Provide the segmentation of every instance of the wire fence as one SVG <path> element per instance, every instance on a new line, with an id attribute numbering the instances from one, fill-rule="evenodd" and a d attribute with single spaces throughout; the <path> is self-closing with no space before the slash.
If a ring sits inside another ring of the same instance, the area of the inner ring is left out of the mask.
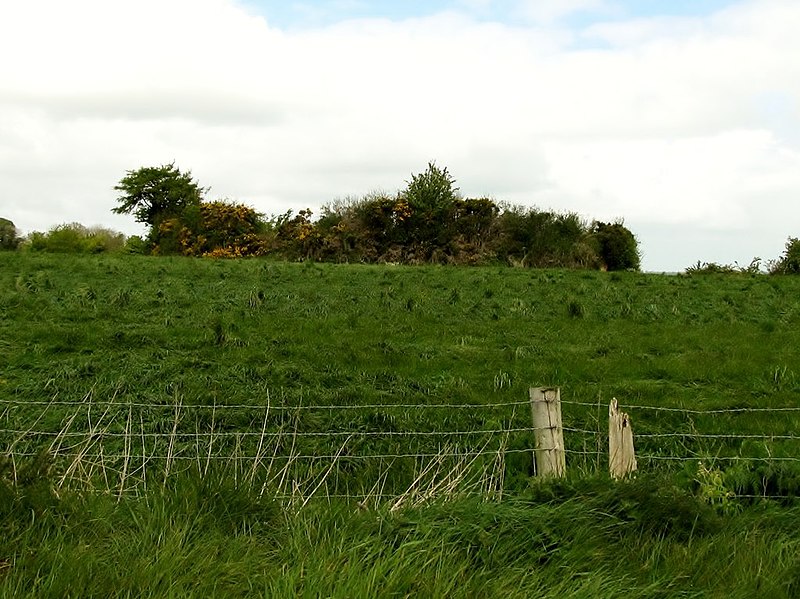
<path id="1" fill-rule="evenodd" d="M 136 493 L 193 469 L 203 474 L 224 470 L 225 475 L 271 496 L 304 503 L 312 496 L 347 498 L 362 501 L 392 498 L 405 504 L 426 500 L 445 494 L 501 495 L 507 459 L 530 459 L 531 436 L 535 431 L 521 406 L 527 406 L 527 401 L 475 404 L 438 404 L 274 405 L 267 394 L 260 403 L 245 405 L 191 403 L 178 396 L 169 404 L 116 398 L 96 402 L 91 392 L 80 401 L 24 401 L 0 399 L 0 452 L 12 462 L 44 455 L 55 465 L 59 485 L 92 485 L 119 494 Z"/>
<path id="2" fill-rule="evenodd" d="M 800 462 L 800 406 L 714 408 L 702 409 L 644 405 L 631 405 L 624 407 L 632 419 L 637 448 L 636 457 L 639 461 L 684 463 L 690 461 L 761 463 Z M 599 448 L 607 441 L 607 432 L 601 419 L 595 418 L 595 428 L 576 426 L 563 429 L 581 438 L 593 440 Z M 561 400 L 568 412 L 571 407 L 579 409 L 591 408 L 597 410 L 603 404 L 577 401 Z M 660 413 L 674 418 L 667 423 L 659 420 Z M 663 431 L 668 426 L 674 430 Z"/>
<path id="3" fill-rule="evenodd" d="M 268 394 L 258 403 L 238 405 L 191 403 L 178 396 L 166 404 L 116 397 L 98 402 L 90 391 L 82 400 L 26 401 L 0 398 L 0 454 L 13 463 L 46 455 L 53 462 L 59 485 L 99 485 L 116 494 L 135 493 L 193 468 L 204 474 L 223 468 L 237 480 L 277 497 L 305 503 L 313 496 L 369 501 L 390 498 L 410 504 L 446 494 L 476 493 L 485 496 L 501 496 L 508 472 L 532 474 L 536 429 L 531 423 L 530 400 L 474 404 L 446 403 L 413 404 L 397 403 L 337 405 L 272 403 Z M 800 475 L 786 478 L 783 468 L 795 468 L 800 459 L 800 406 L 712 408 L 708 409 L 644 405 L 625 406 L 633 421 L 639 469 L 683 468 L 689 462 L 715 468 L 731 465 L 760 472 L 760 485 L 739 485 L 734 495 L 739 498 L 800 496 Z M 608 426 L 604 403 L 562 400 L 568 468 L 584 472 L 602 471 L 608 464 Z M 790 483 L 765 478 L 766 467 L 777 472 Z"/>

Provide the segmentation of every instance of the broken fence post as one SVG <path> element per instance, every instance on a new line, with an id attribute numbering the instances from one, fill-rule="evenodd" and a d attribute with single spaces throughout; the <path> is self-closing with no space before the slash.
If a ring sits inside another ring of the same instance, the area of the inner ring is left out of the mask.
<path id="1" fill-rule="evenodd" d="M 617 399 L 612 398 L 609 408 L 609 467 L 610 475 L 615 479 L 620 479 L 637 470 L 631 422 L 628 414 L 619 411 Z"/>
<path id="2" fill-rule="evenodd" d="M 565 450 L 563 438 L 560 397 L 560 388 L 530 388 L 530 394 L 535 440 L 534 457 L 537 476 L 553 476 L 560 477 L 565 475 Z"/>

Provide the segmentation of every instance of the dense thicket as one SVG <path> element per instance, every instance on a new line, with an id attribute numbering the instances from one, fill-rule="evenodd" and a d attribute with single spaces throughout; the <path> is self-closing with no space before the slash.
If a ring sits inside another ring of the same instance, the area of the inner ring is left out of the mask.
<path id="1" fill-rule="evenodd" d="M 431 163 L 423 173 L 412 175 L 405 188 L 396 194 L 372 193 L 360 198 L 336 201 L 325 205 L 316 221 L 309 209 L 265 219 L 246 205 L 204 201 L 204 189 L 172 164 L 129 171 L 115 189 L 121 192 L 115 212 L 130 213 L 149 226 L 146 249 L 152 253 L 215 256 L 275 255 L 282 258 L 340 262 L 485 264 L 498 263 L 539 267 L 554 266 L 618 270 L 639 268 L 639 250 L 636 238 L 622 223 L 585 223 L 578 215 L 500 204 L 488 198 L 463 198 L 448 170 Z"/>

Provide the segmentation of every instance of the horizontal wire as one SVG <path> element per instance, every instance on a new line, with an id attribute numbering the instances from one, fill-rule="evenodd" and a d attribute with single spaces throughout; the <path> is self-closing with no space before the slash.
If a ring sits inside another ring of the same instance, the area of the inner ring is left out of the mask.
<path id="1" fill-rule="evenodd" d="M 0 399 L 0 404 L 23 406 L 58 406 L 115 407 L 126 408 L 131 407 L 190 410 L 195 409 L 238 410 L 272 410 L 281 411 L 304 410 L 347 410 L 370 409 L 486 409 L 529 405 L 530 401 L 526 400 L 522 401 L 480 404 L 398 404 L 328 405 L 296 405 L 292 406 L 265 404 L 191 404 L 181 403 L 161 404 L 137 402 L 75 401 L 54 401 Z M 708 414 L 785 412 L 800 412 L 800 406 L 795 407 L 737 408 L 701 410 L 695 409 L 640 405 L 629 405 L 625 409 L 649 410 L 699 415 Z M 565 400 L 561 400 L 561 404 L 589 407 L 602 407 L 602 404 Z"/>
<path id="2" fill-rule="evenodd" d="M 736 408 L 703 410 L 683 408 L 676 408 L 656 406 L 626 405 L 624 410 L 646 410 L 670 412 L 693 414 L 694 415 L 710 414 L 766 412 L 800 412 L 800 407 L 756 408 Z M 591 403 L 566 400 L 561 400 L 562 404 L 597 408 L 605 406 L 603 404 Z"/>
<path id="3" fill-rule="evenodd" d="M 143 408 L 163 408 L 187 410 L 195 409 L 236 410 L 277 410 L 281 411 L 304 410 L 338 410 L 371 409 L 478 409 L 509 407 L 531 404 L 528 400 L 523 401 L 480 404 L 374 404 L 352 405 L 296 405 L 292 406 L 265 404 L 195 404 L 176 403 L 166 404 L 160 404 L 137 402 L 75 401 L 46 401 L 38 400 L 30 401 L 1 399 L 0 404 L 27 406 L 62 406 L 111 407 L 116 406 L 122 408 L 134 407 Z"/>
<path id="4" fill-rule="evenodd" d="M 710 434 L 690 433 L 635 433 L 634 438 L 658 438 L 681 437 L 686 437 L 710 439 L 748 439 L 771 440 L 800 440 L 800 436 L 796 435 L 762 435 L 740 434 Z"/>
<path id="5" fill-rule="evenodd" d="M 725 434 L 678 432 L 676 433 L 634 433 L 634 439 L 647 438 L 671 438 L 675 437 L 686 438 L 725 439 L 748 439 L 771 440 L 800 440 L 800 435 L 758 434 L 737 434 L 733 433 Z M 600 431 L 587 429 L 564 427 L 563 431 L 585 434 L 603 436 L 607 436 L 606 431 Z"/>
<path id="6" fill-rule="evenodd" d="M 288 437 L 386 437 L 397 436 L 401 437 L 428 436 L 466 436 L 483 434 L 487 435 L 532 432 L 551 429 L 551 427 L 520 427 L 503 429 L 480 429 L 460 431 L 289 431 L 273 431 L 269 432 L 249 431 L 233 432 L 229 431 L 209 432 L 177 432 L 161 433 L 90 431 L 74 432 L 19 429 L 0 429 L 0 434 L 60 437 L 88 437 L 93 436 L 115 438 L 197 438 Z M 678 433 L 636 433 L 634 438 L 687 438 L 765 440 L 800 440 L 800 435 L 766 434 L 724 434 L 680 432 Z M 606 436 L 605 431 L 601 431 L 569 427 L 563 427 L 562 431 L 591 435 Z"/>
<path id="7" fill-rule="evenodd" d="M 689 457 L 673 456 L 641 455 L 636 455 L 636 460 L 673 461 L 695 461 L 699 460 L 722 461 L 736 461 L 783 462 L 800 462 L 800 458 L 792 457 L 758 457 L 736 456 L 693 456 Z"/>
<path id="8" fill-rule="evenodd" d="M 265 493 L 266 498 L 278 501 L 298 500 L 310 498 L 317 501 L 336 499 L 357 501 L 363 509 L 376 500 L 388 499 L 394 501 L 398 501 L 407 497 L 410 500 L 419 499 L 422 493 L 404 493 L 398 494 L 365 492 L 361 494 L 323 493 L 318 492 L 311 495 L 305 495 L 298 493 L 294 495 Z M 510 502 L 518 501 L 529 503 L 530 499 L 505 491 L 496 491 L 488 490 L 483 492 L 469 491 L 457 491 L 448 496 L 454 496 L 470 498 L 493 498 L 497 496 L 502 496 Z M 800 497 L 792 495 L 767 495 L 745 494 L 733 494 L 726 497 L 726 499 L 736 500 L 743 499 L 784 500 L 800 501 Z M 130 496 L 139 494 L 140 489 L 135 486 L 121 490 L 115 489 L 109 489 L 115 496 L 122 495 Z M 441 497 L 437 495 L 430 498 L 435 500 Z"/>
<path id="9" fill-rule="evenodd" d="M 259 455 L 225 456 L 214 455 L 210 456 L 204 455 L 174 455 L 170 456 L 162 455 L 134 456 L 130 455 L 97 453 L 87 454 L 80 454 L 80 459 L 94 460 L 98 459 L 140 461 L 157 461 L 164 460 L 205 462 L 210 461 L 258 461 L 262 463 L 267 463 L 274 460 L 336 460 L 340 461 L 355 460 L 417 458 L 464 457 L 493 456 L 511 454 L 529 453 L 535 450 L 527 449 L 497 449 L 495 450 L 460 451 L 432 453 L 410 453 L 402 454 L 314 455 L 295 454 L 291 455 L 275 455 L 267 453 Z M 40 454 L 34 452 L 15 452 L 15 457 L 33 457 Z M 56 453 L 53 457 L 70 457 L 71 454 Z"/>
<path id="10" fill-rule="evenodd" d="M 467 431 L 338 431 L 318 432 L 292 431 L 270 432 L 245 431 L 239 432 L 222 431 L 218 432 L 177 432 L 163 433 L 90 431 L 74 432 L 37 431 L 13 429 L 0 429 L 0 434 L 58 437 L 98 437 L 121 438 L 207 438 L 278 437 L 387 437 L 398 436 L 402 437 L 427 436 L 467 436 L 484 434 L 489 435 L 525 432 L 532 432 L 538 430 L 549 430 L 550 427 L 540 428 L 525 427 L 521 428 L 497 429 L 479 429 Z"/>
<path id="11" fill-rule="evenodd" d="M 200 455 L 188 456 L 177 454 L 170 457 L 158 455 L 82 454 L 82 457 L 103 457 L 109 459 L 123 459 L 145 461 L 164 459 L 182 460 L 213 461 L 254 460 L 266 461 L 277 459 L 327 460 L 334 459 L 359 460 L 405 458 L 426 458 L 534 453 L 538 451 L 548 451 L 553 448 L 531 448 L 527 449 L 512 449 L 500 450 L 427 453 L 364 454 L 342 455 L 307 454 L 281 455 L 266 452 L 258 456 L 212 455 Z M 636 454 L 636 460 L 685 462 L 703 460 L 717 461 L 790 462 L 800 462 L 800 458 L 775 456 L 767 457 L 736 456 L 697 455 L 688 457 L 682 456 L 650 455 Z M 565 449 L 565 454 L 595 457 L 604 453 L 596 451 Z M 73 451 L 54 451 L 54 457 L 63 457 L 81 453 L 80 448 L 69 448 Z M 13 452 L 14 457 L 35 457 L 40 452 Z"/>

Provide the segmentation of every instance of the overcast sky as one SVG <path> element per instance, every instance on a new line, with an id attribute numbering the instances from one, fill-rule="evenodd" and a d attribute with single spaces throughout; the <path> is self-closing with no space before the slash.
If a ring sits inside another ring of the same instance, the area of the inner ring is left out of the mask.
<path id="1" fill-rule="evenodd" d="M 800 234 L 800 0 L 307 0 L 0 0 L 0 217 L 10 218 L 24 234 L 68 222 L 103 225 L 131 234 L 144 232 L 131 216 L 113 214 L 115 185 L 127 170 L 173 162 L 210 189 L 208 198 L 241 201 L 267 214 L 318 207 L 337 198 L 400 189 L 431 160 L 451 171 L 463 195 L 579 213 L 589 219 L 623 219 L 640 239 L 646 271 L 679 271 L 698 261 L 748 264 L 753 257 L 778 258 L 788 237 Z"/>

